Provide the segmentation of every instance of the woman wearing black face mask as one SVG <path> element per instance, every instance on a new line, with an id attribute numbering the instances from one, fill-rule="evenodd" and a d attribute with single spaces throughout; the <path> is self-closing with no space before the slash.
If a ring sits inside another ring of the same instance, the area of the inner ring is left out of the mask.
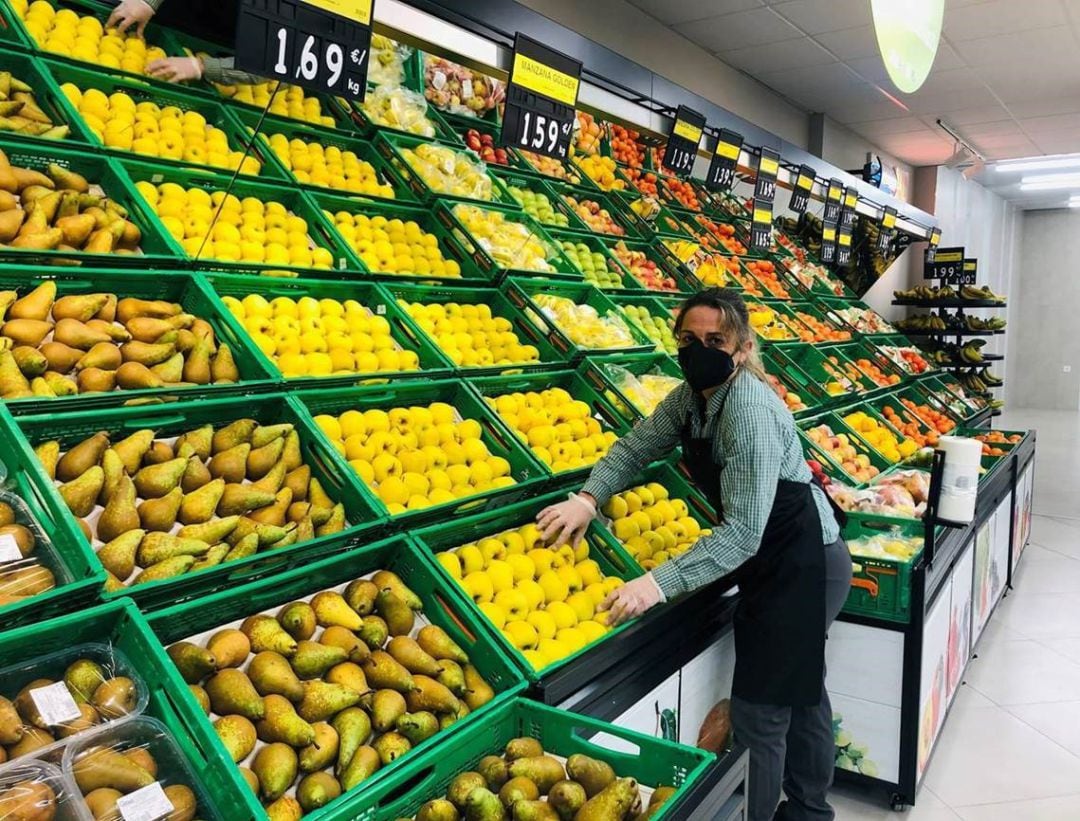
<path id="1" fill-rule="evenodd" d="M 831 707 L 824 686 L 824 646 L 827 629 L 841 609 L 850 586 L 851 562 L 834 509 L 824 491 L 812 481 L 790 412 L 765 381 L 746 307 L 737 292 L 712 288 L 685 301 L 676 324 L 680 364 L 686 380 L 596 464 L 581 492 L 538 514 L 545 539 L 578 542 L 600 505 L 632 483 L 641 469 L 681 445 L 684 462 L 696 486 L 709 497 L 723 522 L 686 552 L 616 590 L 602 605 L 615 624 L 726 576 L 739 585 L 740 598 L 734 622 L 736 656 L 731 715 L 737 738 L 751 750 L 749 820 L 834 818 L 826 796 L 832 778 L 834 754 Z M 782 786 L 788 798 L 777 809 Z"/>

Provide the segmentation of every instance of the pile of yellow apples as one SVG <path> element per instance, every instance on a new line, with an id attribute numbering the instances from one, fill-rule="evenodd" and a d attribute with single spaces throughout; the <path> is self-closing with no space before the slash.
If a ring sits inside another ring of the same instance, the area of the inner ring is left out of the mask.
<path id="1" fill-rule="evenodd" d="M 374 314 L 355 300 L 316 299 L 306 296 L 297 300 L 287 297 L 277 297 L 270 301 L 258 294 L 249 294 L 241 299 L 228 295 L 222 297 L 224 304 L 243 326 L 256 344 L 274 363 L 286 378 L 309 376 L 328 376 L 338 374 L 390 372 L 418 370 L 420 366 L 416 352 L 402 349 L 392 336 L 389 322 L 383 317 Z"/>
<path id="2" fill-rule="evenodd" d="M 548 260 L 554 253 L 541 237 L 536 234 L 525 224 L 513 218 L 511 214 L 464 204 L 454 206 L 453 212 L 474 241 L 480 245 L 494 261 L 498 268 L 524 270 L 542 273 L 551 273 L 557 270 Z"/>
<path id="3" fill-rule="evenodd" d="M 486 304 L 433 303 L 428 305 L 400 300 L 400 304 L 427 335 L 455 365 L 469 367 L 522 364 L 540 361 L 539 352 L 535 346 L 522 344 L 509 320 L 500 316 L 493 316 L 490 306 Z"/>
<path id="4" fill-rule="evenodd" d="M 614 495 L 601 510 L 611 521 L 611 530 L 614 536 L 644 569 L 649 570 L 689 550 L 698 539 L 711 533 L 711 529 L 703 529 L 695 518 L 689 514 L 687 503 L 683 499 L 671 496 L 664 486 L 654 481 Z"/>
<path id="5" fill-rule="evenodd" d="M 327 218 L 333 222 L 339 235 L 353 248 L 370 271 L 407 276 L 431 276 L 460 278 L 461 270 L 458 262 L 444 257 L 436 236 L 423 230 L 416 221 L 388 218 L 380 214 L 370 217 L 364 214 L 353 214 L 346 211 L 339 211 L 335 213 L 324 212 Z"/>
<path id="6" fill-rule="evenodd" d="M 607 453 L 618 437 L 613 431 L 606 431 L 592 415 L 588 403 L 575 399 L 564 388 L 551 388 L 540 392 L 511 393 L 485 398 L 488 403 L 539 459 L 555 473 L 591 465 Z"/>
<path id="7" fill-rule="evenodd" d="M 263 83 L 252 85 L 245 84 L 230 86 L 215 84 L 215 87 L 222 96 L 263 109 L 269 104 L 268 114 L 332 128 L 336 128 L 336 119 L 324 113 L 321 101 L 316 97 L 306 95 L 303 89 L 298 86 L 285 84 L 280 87 L 277 81 L 268 81 Z"/>
<path id="8" fill-rule="evenodd" d="M 493 624 L 537 671 L 577 652 L 608 633 L 607 614 L 596 609 L 611 592 L 624 583 L 618 577 L 605 577 L 598 563 L 589 557 L 590 549 L 587 540 L 577 545 L 545 546 L 538 528 L 531 523 L 437 554 L 435 558 Z"/>
<path id="9" fill-rule="evenodd" d="M 597 186 L 606 191 L 613 190 L 624 190 L 626 185 L 625 181 L 616 176 L 617 163 L 611 158 L 598 154 L 577 158 L 577 163 L 581 169 Z"/>
<path id="10" fill-rule="evenodd" d="M 898 436 L 882 423 L 861 411 L 856 411 L 844 416 L 844 422 L 884 458 L 891 463 L 895 463 L 911 456 L 918 450 L 918 446 L 913 440 Z"/>
<path id="11" fill-rule="evenodd" d="M 326 414 L 316 416 L 315 421 L 357 474 L 382 502 L 392 516 L 516 484 L 508 461 L 491 453 L 482 438 L 482 427 L 476 419 L 464 418 L 448 403 L 436 402 L 426 406 L 397 407 L 390 409 L 349 410 L 336 417 Z"/>
<path id="12" fill-rule="evenodd" d="M 588 304 L 579 304 L 566 297 L 542 293 L 533 296 L 533 301 L 545 314 L 574 344 L 591 349 L 611 349 L 635 346 L 636 341 L 623 318 L 610 312 L 604 315 Z"/>
<path id="13" fill-rule="evenodd" d="M 325 147 L 315 142 L 309 142 L 296 138 L 290 140 L 285 134 L 276 133 L 269 136 L 267 141 L 277 157 L 301 184 L 310 184 L 331 189 L 392 199 L 396 197 L 392 185 L 382 182 L 373 164 L 359 158 L 355 152 L 341 149 L 333 145 Z"/>
<path id="14" fill-rule="evenodd" d="M 401 154 L 410 167 L 431 190 L 439 194 L 488 201 L 493 198 L 493 186 L 481 163 L 470 153 L 431 143 L 421 143 L 413 149 L 405 147 L 400 149 Z"/>

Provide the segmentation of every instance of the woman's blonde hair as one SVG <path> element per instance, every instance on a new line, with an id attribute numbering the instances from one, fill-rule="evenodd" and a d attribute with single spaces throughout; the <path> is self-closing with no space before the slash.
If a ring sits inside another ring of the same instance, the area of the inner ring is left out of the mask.
<path id="1" fill-rule="evenodd" d="M 689 310 L 698 307 L 706 307 L 719 311 L 722 316 L 721 326 L 725 333 L 735 334 L 737 349 L 744 352 L 745 359 L 741 366 L 761 381 L 767 382 L 767 377 L 756 340 L 756 335 L 750 324 L 749 312 L 745 302 L 739 292 L 726 288 L 710 288 L 695 294 L 683 302 L 675 322 L 675 335 L 680 333 L 683 318 Z"/>

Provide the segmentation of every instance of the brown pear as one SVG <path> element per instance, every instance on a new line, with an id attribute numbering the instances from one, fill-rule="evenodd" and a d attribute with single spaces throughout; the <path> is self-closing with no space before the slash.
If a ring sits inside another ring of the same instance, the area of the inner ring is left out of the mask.
<path id="1" fill-rule="evenodd" d="M 50 370 L 45 373 L 43 378 L 52 390 L 56 396 L 65 396 L 76 395 L 79 390 L 77 383 L 69 378 Z"/>
<path id="2" fill-rule="evenodd" d="M 315 632 L 317 625 L 316 614 L 308 602 L 296 601 L 284 606 L 278 614 L 277 619 L 284 629 L 297 640 L 304 640 L 311 639 Z"/>
<path id="3" fill-rule="evenodd" d="M 213 426 L 206 425 L 182 434 L 176 441 L 176 451 L 178 456 L 197 456 L 201 461 L 211 458 L 212 448 Z"/>
<path id="4" fill-rule="evenodd" d="M 210 342 L 204 338 L 200 338 L 193 349 L 187 354 L 183 368 L 183 380 L 194 384 L 205 385 L 211 383 L 211 365 Z"/>
<path id="5" fill-rule="evenodd" d="M 116 369 L 116 382 L 122 390 L 134 390 L 159 388 L 164 386 L 165 382 L 147 366 L 136 362 L 125 362 Z"/>
<path id="6" fill-rule="evenodd" d="M 144 467 L 135 474 L 134 483 L 140 497 L 146 499 L 160 498 L 179 486 L 187 465 L 187 458 L 175 458 L 168 461 Z"/>
<path id="7" fill-rule="evenodd" d="M 249 486 L 227 482 L 218 506 L 217 511 L 219 516 L 243 515 L 271 504 L 275 501 L 274 495 L 253 490 Z"/>
<path id="8" fill-rule="evenodd" d="M 263 696 L 274 694 L 281 695 L 293 702 L 298 703 L 303 699 L 304 693 L 303 685 L 287 659 L 278 653 L 271 651 L 264 651 L 257 654 L 252 660 L 247 670 L 248 675 L 256 689 Z"/>
<path id="9" fill-rule="evenodd" d="M 140 528 L 140 518 L 141 510 L 136 509 L 136 491 L 133 481 L 125 474 L 120 477 L 97 523 L 97 537 L 104 542 L 110 542 L 128 532 Z"/>
<path id="10" fill-rule="evenodd" d="M 175 343 L 145 343 L 135 340 L 125 343 L 120 349 L 125 362 L 136 362 L 148 367 L 162 363 L 171 357 L 176 353 Z"/>
<path id="11" fill-rule="evenodd" d="M 210 545 L 200 540 L 181 537 L 164 532 L 147 532 L 141 541 L 137 553 L 137 562 L 144 567 L 181 556 L 191 557 L 204 555 L 209 549 Z"/>
<path id="12" fill-rule="evenodd" d="M 124 466 L 125 471 L 130 475 L 134 475 L 138 471 L 144 456 L 153 443 L 155 432 L 150 429 L 142 429 L 132 434 L 114 445 L 113 449 L 120 458 Z"/>
<path id="13" fill-rule="evenodd" d="M 52 306 L 52 316 L 55 321 L 67 318 L 71 318 L 84 323 L 95 317 L 107 301 L 108 295 L 104 293 L 72 295 L 64 296 L 56 300 Z M 85 234 L 89 236 L 89 229 Z M 74 245 L 78 243 L 68 243 Z"/>
<path id="14" fill-rule="evenodd" d="M 338 755 L 340 739 L 337 732 L 328 722 L 317 722 L 312 725 L 315 735 L 314 742 L 299 751 L 299 764 L 301 772 L 313 772 L 329 768 L 334 762 Z"/>
<path id="15" fill-rule="evenodd" d="M 80 358 L 75 367 L 76 372 L 88 368 L 99 368 L 103 370 L 116 370 L 122 365 L 122 359 L 119 348 L 111 342 L 101 342 L 96 344 Z"/>
<path id="16" fill-rule="evenodd" d="M 137 509 L 142 528 L 149 532 L 169 532 L 176 523 L 179 510 L 183 500 L 183 492 L 179 487 L 175 487 L 162 497 L 148 499 L 140 503 Z"/>
<path id="17" fill-rule="evenodd" d="M 104 432 L 98 432 L 69 449 L 59 460 L 56 467 L 56 478 L 62 482 L 72 481 L 82 475 L 92 467 L 99 464 L 105 450 L 109 445 L 109 436 Z"/>
<path id="18" fill-rule="evenodd" d="M 260 447 L 253 446 L 247 457 L 247 477 L 252 480 L 258 480 L 264 476 L 277 465 L 284 449 L 284 438 L 278 438 Z"/>
<path id="19" fill-rule="evenodd" d="M 56 440 L 47 440 L 34 447 L 34 453 L 40 462 L 48 477 L 55 480 L 56 476 L 56 469 L 60 455 L 60 443 Z"/>
<path id="20" fill-rule="evenodd" d="M 320 643 L 338 647 L 346 651 L 348 660 L 355 663 L 363 662 L 370 654 L 370 648 L 351 631 L 343 627 L 335 625 L 325 628 L 319 639 Z"/>
<path id="21" fill-rule="evenodd" d="M 73 370 L 76 364 L 85 355 L 84 351 L 53 341 L 41 344 L 40 350 L 49 362 L 49 368 L 57 373 L 66 374 Z"/>
<path id="22" fill-rule="evenodd" d="M 463 700 L 470 710 L 476 710 L 494 699 L 495 693 L 491 686 L 473 665 L 466 663 L 463 667 L 465 678 L 466 693 Z"/>
<path id="23" fill-rule="evenodd" d="M 258 480 L 253 482 L 251 486 L 263 491 L 276 494 L 281 490 L 284 480 L 286 474 L 283 462 L 279 461 L 271 470 Z M 292 498 L 290 489 L 290 499 Z"/>
<path id="24" fill-rule="evenodd" d="M 321 537 L 331 535 L 344 530 L 346 523 L 344 505 L 338 502 L 333 508 L 330 515 L 323 524 L 317 527 L 315 531 L 317 536 Z"/>
<path id="25" fill-rule="evenodd" d="M 246 674 L 236 669 L 228 668 L 217 673 L 208 680 L 205 687 L 210 698 L 213 711 L 221 715 L 238 714 L 257 722 L 265 716 L 265 709 L 263 700 Z"/>
<path id="26" fill-rule="evenodd" d="M 413 675 L 414 689 L 406 695 L 407 703 L 411 712 L 425 711 L 437 713 L 455 713 L 458 706 L 458 700 L 446 687 L 433 678 L 423 675 Z"/>
<path id="27" fill-rule="evenodd" d="M 258 425 L 254 419 L 239 419 L 215 431 L 212 440 L 212 453 L 217 454 L 228 449 L 244 443 L 250 443 L 251 437 Z"/>
<path id="28" fill-rule="evenodd" d="M 57 294 L 57 284 L 55 280 L 46 280 L 10 306 L 7 316 L 11 319 L 48 320 Z"/>
<path id="29" fill-rule="evenodd" d="M 110 322 L 99 319 L 91 319 L 85 323 L 87 327 L 95 331 L 107 334 L 113 341 L 119 343 L 130 341 L 130 335 L 122 327 Z"/>
<path id="30" fill-rule="evenodd" d="M 399 635 L 390 639 L 385 650 L 411 673 L 433 677 L 438 677 L 442 672 L 439 662 L 422 650 L 415 640 L 404 635 Z"/>
<path id="31" fill-rule="evenodd" d="M 158 365 L 151 366 L 150 371 L 165 384 L 175 384 L 185 380 L 183 375 L 184 359 L 183 354 L 177 353 L 171 357 Z"/>
<path id="32" fill-rule="evenodd" d="M 156 318 L 167 318 L 183 313 L 180 305 L 163 300 L 147 300 L 136 298 L 125 298 L 118 301 L 116 313 L 116 319 L 125 325 L 133 318 L 139 316 L 148 316 Z"/>
<path id="33" fill-rule="evenodd" d="M 95 368 L 89 368 L 79 372 L 77 379 L 78 388 L 80 393 L 87 393 L 110 392 L 116 388 L 116 372 Z"/>
<path id="34" fill-rule="evenodd" d="M 119 485 L 121 477 L 127 477 L 125 467 L 120 457 L 112 447 L 105 449 L 100 462 L 106 480 L 99 498 L 99 503 L 106 506 Z"/>
<path id="35" fill-rule="evenodd" d="M 234 383 L 240 381 L 240 373 L 231 350 L 227 344 L 221 344 L 211 363 L 211 381 L 216 384 Z"/>
<path id="36" fill-rule="evenodd" d="M 86 351 L 90 350 L 93 346 L 103 342 L 111 343 L 113 338 L 107 333 L 96 331 L 85 324 L 74 319 L 66 318 L 56 323 L 53 332 L 53 339 L 64 344 Z"/>
<path id="37" fill-rule="evenodd" d="M 19 233 L 27 213 L 21 209 L 0 211 L 0 243 L 7 243 L 12 241 Z"/>
<path id="38" fill-rule="evenodd" d="M 259 523 L 280 526 L 284 526 L 286 522 L 285 514 L 291 501 L 291 492 L 287 487 L 275 494 L 273 503 L 262 507 L 247 514 L 250 519 Z M 254 488 L 254 484 L 248 487 Z"/>
<path id="39" fill-rule="evenodd" d="M 129 320 L 124 326 L 133 339 L 145 343 L 155 343 L 164 335 L 177 329 L 172 322 L 164 319 L 146 316 L 138 316 Z"/>
<path id="40" fill-rule="evenodd" d="M 48 360 L 38 349 L 27 346 L 17 346 L 11 352 L 16 363 L 23 375 L 29 379 L 40 376 L 48 369 Z"/>
<path id="41" fill-rule="evenodd" d="M 223 478 L 226 482 L 234 484 L 242 482 L 246 475 L 246 460 L 251 448 L 250 443 L 242 443 L 217 453 L 209 461 L 208 468 L 210 475 L 215 478 Z"/>
<path id="42" fill-rule="evenodd" d="M 145 534 L 140 528 L 126 532 L 118 536 L 98 550 L 97 555 L 99 560 L 106 569 L 121 581 L 125 580 L 134 572 L 136 552 Z"/>
<path id="43" fill-rule="evenodd" d="M 236 667 L 240 667 L 251 652 L 250 641 L 242 631 L 236 629 L 226 628 L 213 634 L 207 643 L 207 649 L 214 654 L 219 669 Z"/>
<path id="44" fill-rule="evenodd" d="M 53 324 L 42 320 L 26 319 L 8 319 L 0 329 L 0 334 L 11 339 L 15 345 L 27 345 L 33 347 L 38 347 L 49 333 L 53 331 Z"/>
<path id="45" fill-rule="evenodd" d="M 156 440 L 144 455 L 143 462 L 145 466 L 157 465 L 165 463 L 177 458 L 173 449 L 167 442 Z"/>
<path id="46" fill-rule="evenodd" d="M 286 474 L 283 485 L 289 487 L 293 492 L 293 498 L 294 502 L 303 501 L 307 500 L 308 488 L 311 476 L 311 471 L 309 465 L 301 465 Z"/>
<path id="47" fill-rule="evenodd" d="M 188 463 L 181 481 L 181 487 L 185 493 L 193 493 L 213 481 L 211 474 L 205 464 L 196 456 L 193 455 L 188 458 Z"/>
<path id="48" fill-rule="evenodd" d="M 222 479 L 217 479 L 184 496 L 179 512 L 179 521 L 186 525 L 203 523 L 208 521 L 212 518 L 224 491 L 226 482 Z"/>

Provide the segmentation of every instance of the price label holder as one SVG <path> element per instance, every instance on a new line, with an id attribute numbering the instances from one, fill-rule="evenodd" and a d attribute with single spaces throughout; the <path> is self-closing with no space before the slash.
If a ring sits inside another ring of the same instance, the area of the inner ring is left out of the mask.
<path id="1" fill-rule="evenodd" d="M 834 178 L 829 181 L 824 212 L 822 218 L 823 222 L 836 224 L 839 220 L 842 203 L 843 189 L 842 183 L 838 179 Z"/>
<path id="2" fill-rule="evenodd" d="M 936 227 L 931 229 L 929 237 L 929 244 L 925 254 L 925 263 L 929 264 L 935 261 L 935 257 L 941 236 L 941 229 Z"/>
<path id="3" fill-rule="evenodd" d="M 685 176 L 691 174 L 706 121 L 704 116 L 690 108 L 680 105 L 677 110 L 674 126 L 668 139 L 662 160 L 663 165 L 677 174 Z"/>
<path id="4" fill-rule="evenodd" d="M 937 248 L 935 258 L 924 265 L 924 279 L 941 279 L 948 283 L 956 281 L 961 274 L 965 251 L 964 247 L 950 247 L 946 248 Z"/>
<path id="5" fill-rule="evenodd" d="M 834 262 L 836 258 L 836 250 L 837 232 L 835 224 L 824 224 L 822 232 L 821 249 L 820 254 L 822 263 L 830 264 Z"/>
<path id="6" fill-rule="evenodd" d="M 801 214 L 805 212 L 808 205 L 815 181 L 816 173 L 812 167 L 805 165 L 801 165 L 793 185 L 789 208 L 793 212 Z"/>
<path id="7" fill-rule="evenodd" d="M 853 188 L 844 188 L 840 225 L 841 227 L 850 229 L 855 225 L 856 211 L 858 200 L 857 191 Z"/>
<path id="8" fill-rule="evenodd" d="M 567 159 L 576 117 L 575 111 L 580 83 L 582 63 L 554 50 L 519 32 L 516 36 L 510 79 L 507 88 L 500 144 L 524 149 L 561 160 Z"/>
<path id="9" fill-rule="evenodd" d="M 363 101 L 366 91 L 374 0 L 239 0 L 235 67 L 240 70 L 294 84 L 313 91 Z"/>
<path id="10" fill-rule="evenodd" d="M 879 251 L 885 251 L 891 242 L 894 235 L 897 216 L 897 212 L 895 208 L 885 206 L 878 235 L 877 247 Z"/>
<path id="11" fill-rule="evenodd" d="M 768 250 L 771 245 L 772 237 L 772 203 L 766 200 L 754 199 L 750 232 L 750 250 Z"/>
<path id="12" fill-rule="evenodd" d="M 742 136 L 735 132 L 725 129 L 720 129 L 717 144 L 705 180 L 706 187 L 715 191 L 724 191 L 729 189 L 734 185 L 738 161 L 743 141 Z"/>
<path id="13" fill-rule="evenodd" d="M 841 225 L 837 234 L 836 263 L 839 267 L 847 267 L 851 264 L 852 258 L 852 234 L 850 228 Z"/>
<path id="14" fill-rule="evenodd" d="M 775 200 L 776 181 L 778 173 L 780 155 L 771 149 L 763 146 L 759 149 L 760 155 L 755 186 L 754 198 L 767 201 L 771 203 Z"/>
<path id="15" fill-rule="evenodd" d="M 971 258 L 967 258 L 963 260 L 961 271 L 958 277 L 949 283 L 963 286 L 970 285 L 975 285 L 977 281 L 977 259 Z"/>

